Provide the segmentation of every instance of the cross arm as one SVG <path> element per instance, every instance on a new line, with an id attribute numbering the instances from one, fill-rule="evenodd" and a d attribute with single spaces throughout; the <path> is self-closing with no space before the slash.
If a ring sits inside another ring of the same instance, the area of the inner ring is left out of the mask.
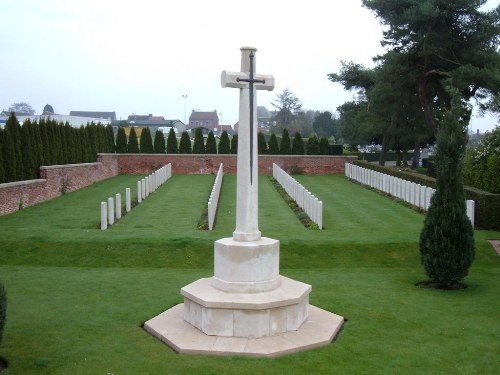
<path id="1" fill-rule="evenodd" d="M 239 88 L 243 88 L 247 87 L 250 77 L 249 73 L 241 72 L 235 72 L 223 71 L 221 75 L 221 85 L 223 88 L 228 87 Z M 265 90 L 272 91 L 275 85 L 274 76 L 270 75 L 265 75 L 259 74 L 254 76 L 254 80 L 257 80 L 254 84 L 255 89 L 260 90 Z"/>

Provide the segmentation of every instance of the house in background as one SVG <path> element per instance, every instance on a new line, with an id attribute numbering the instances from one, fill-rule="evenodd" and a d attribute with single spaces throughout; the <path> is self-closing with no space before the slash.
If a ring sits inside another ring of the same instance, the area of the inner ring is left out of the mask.
<path id="1" fill-rule="evenodd" d="M 116 113 L 114 112 L 107 112 L 87 111 L 70 111 L 70 116 L 81 117 L 89 117 L 87 118 L 106 120 L 110 123 L 117 120 L 116 119 Z"/>
<path id="2" fill-rule="evenodd" d="M 166 119 L 162 116 L 155 116 L 151 114 L 147 115 L 139 115 L 133 114 L 129 115 L 126 121 L 117 121 L 113 123 L 114 125 L 121 126 L 127 129 L 134 127 L 139 135 L 142 131 L 141 129 L 148 127 L 153 137 L 157 130 L 161 130 L 164 134 L 168 135 L 169 128 L 174 128 L 175 133 L 179 134 L 186 130 L 186 125 L 182 121 L 174 119 Z"/>
<path id="3" fill-rule="evenodd" d="M 220 136 L 224 129 L 230 136 L 233 132 L 233 129 L 231 125 L 225 125 L 219 124 L 219 118 L 216 110 L 209 112 L 201 112 L 193 110 L 189 118 L 189 123 L 186 130 L 190 131 L 192 136 L 194 136 L 194 130 L 197 128 L 202 128 L 203 134 L 206 137 L 211 130 L 215 136 Z"/>

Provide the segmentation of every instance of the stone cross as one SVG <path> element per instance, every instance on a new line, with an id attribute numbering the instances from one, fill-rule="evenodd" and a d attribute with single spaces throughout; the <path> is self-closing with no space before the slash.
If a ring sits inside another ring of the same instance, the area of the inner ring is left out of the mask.
<path id="1" fill-rule="evenodd" d="M 257 130 L 256 122 L 257 116 L 255 90 L 265 90 L 272 91 L 274 87 L 274 77 L 270 75 L 255 74 L 255 56 L 256 48 L 250 47 L 241 47 L 241 72 L 234 72 L 222 71 L 221 82 L 222 87 L 240 88 L 238 137 L 237 174 L 237 193 L 236 226 L 233 236 L 234 241 L 258 241 L 262 237 L 258 227 L 258 163 Z"/>

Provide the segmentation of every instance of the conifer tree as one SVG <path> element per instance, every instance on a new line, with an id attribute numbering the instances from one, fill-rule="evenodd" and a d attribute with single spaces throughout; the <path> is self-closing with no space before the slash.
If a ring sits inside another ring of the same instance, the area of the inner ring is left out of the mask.
<path id="1" fill-rule="evenodd" d="M 153 146 L 151 134 L 151 133 L 148 126 L 142 129 L 142 130 L 140 138 L 140 152 L 143 153 L 153 153 Z"/>
<path id="2" fill-rule="evenodd" d="M 317 136 L 315 135 L 311 135 L 308 139 L 306 147 L 306 154 L 309 155 L 319 155 L 320 150 L 319 145 L 319 141 Z"/>
<path id="3" fill-rule="evenodd" d="M 203 154 L 205 153 L 205 149 L 204 140 L 202 129 L 203 128 L 199 127 L 195 129 L 195 133 L 193 147 L 192 153 L 195 154 Z"/>
<path id="4" fill-rule="evenodd" d="M 67 121 L 63 128 L 64 134 L 65 150 L 65 163 L 71 164 L 72 163 L 77 163 L 75 155 L 75 141 L 73 135 L 74 134 L 73 129 Z"/>
<path id="5" fill-rule="evenodd" d="M 268 154 L 273 155 L 278 155 L 279 153 L 279 148 L 277 138 L 274 132 L 272 132 L 269 140 L 268 147 Z"/>
<path id="6" fill-rule="evenodd" d="M 22 164 L 21 139 L 21 127 L 14 113 L 11 113 L 6 123 L 4 130 L 4 146 L 3 150 L 4 154 L 5 176 L 7 182 L 12 182 L 21 180 L 23 175 Z"/>
<path id="7" fill-rule="evenodd" d="M 319 154 L 322 155 L 328 155 L 328 148 L 329 142 L 327 138 L 326 137 L 322 137 L 319 141 Z"/>
<path id="8" fill-rule="evenodd" d="M 108 124 L 105 129 L 106 129 L 106 134 L 107 148 L 106 152 L 109 153 L 115 153 L 116 149 L 114 133 L 112 125 Z"/>
<path id="9" fill-rule="evenodd" d="M 177 137 L 173 128 L 174 127 L 171 127 L 167 138 L 167 154 L 175 154 L 179 153 L 178 143 L 177 141 Z"/>
<path id="10" fill-rule="evenodd" d="M 229 154 L 231 153 L 230 146 L 230 142 L 228 134 L 226 130 L 224 130 L 221 134 L 221 135 L 218 146 L 218 154 Z"/>
<path id="11" fill-rule="evenodd" d="M 116 143 L 116 153 L 127 153 L 127 139 L 126 135 L 125 130 L 121 125 L 118 129 Z"/>
<path id="12" fill-rule="evenodd" d="M 32 126 L 31 122 L 28 118 L 23 124 L 21 128 L 21 140 L 22 162 L 22 180 L 28 180 L 36 178 L 36 170 L 33 155 L 34 148 L 32 144 L 31 128 Z"/>
<path id="13" fill-rule="evenodd" d="M 232 136 L 230 144 L 231 148 L 231 154 L 237 154 L 238 152 L 238 134 L 236 134 Z"/>
<path id="14" fill-rule="evenodd" d="M 95 162 L 98 151 L 97 134 L 97 128 L 94 122 L 90 122 L 92 123 L 88 123 L 86 127 L 85 127 L 87 135 L 88 143 L 89 147 L 87 156 L 88 158 L 87 162 Z"/>
<path id="15" fill-rule="evenodd" d="M 258 132 L 257 136 L 258 150 L 258 154 L 266 154 L 268 153 L 266 140 L 264 135 L 262 132 Z"/>
<path id="16" fill-rule="evenodd" d="M 47 123 L 45 119 L 41 118 L 39 121 L 38 126 L 40 136 L 41 150 L 40 164 L 41 166 L 45 166 L 49 165 L 49 160 L 50 156 L 48 136 L 48 130 Z"/>
<path id="17" fill-rule="evenodd" d="M 3 132 L 4 132 L 2 128 L 0 128 L 0 183 L 2 183 L 6 182 L 5 177 L 4 161 L 3 156 Z"/>
<path id="18" fill-rule="evenodd" d="M 154 145 L 153 149 L 154 153 L 162 154 L 166 154 L 165 147 L 165 139 L 164 135 L 162 131 L 158 129 L 155 133 L 154 141 Z"/>
<path id="19" fill-rule="evenodd" d="M 438 287 L 445 288 L 457 288 L 466 276 L 474 258 L 474 234 L 472 225 L 466 214 L 466 206 L 462 175 L 463 169 L 463 162 L 467 141 L 467 121 L 469 114 L 464 114 L 464 109 L 460 101 L 458 90 L 448 88 L 453 100 L 452 109 L 444 113 L 437 136 L 436 167 L 437 176 L 436 181 L 436 190 L 431 199 L 431 204 L 428 210 L 420 237 L 420 256 L 425 272 Z"/>
<path id="20" fill-rule="evenodd" d="M 289 134 L 288 129 L 284 128 L 282 133 L 282 137 L 280 145 L 279 153 L 282 155 L 290 155 L 291 153 L 291 143 Z"/>
<path id="21" fill-rule="evenodd" d="M 293 140 L 292 147 L 292 154 L 295 155 L 304 155 L 305 150 L 304 149 L 304 142 L 300 133 L 298 132 L 296 132 Z"/>
<path id="22" fill-rule="evenodd" d="M 205 148 L 205 153 L 208 154 L 217 154 L 217 149 L 216 140 L 214 135 L 212 131 L 211 130 L 208 134 L 206 143 Z"/>
<path id="23" fill-rule="evenodd" d="M 127 147 L 127 153 L 139 153 L 139 149 L 137 135 L 134 128 L 132 127 L 130 131 L 129 136 Z"/>
<path id="24" fill-rule="evenodd" d="M 179 145 L 179 153 L 182 154 L 190 154 L 192 153 L 190 137 L 187 131 L 184 131 L 181 136 L 180 142 Z"/>

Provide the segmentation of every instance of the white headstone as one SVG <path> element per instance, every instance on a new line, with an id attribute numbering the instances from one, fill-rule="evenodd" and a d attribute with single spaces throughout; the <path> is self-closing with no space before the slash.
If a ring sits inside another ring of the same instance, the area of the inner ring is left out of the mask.
<path id="1" fill-rule="evenodd" d="M 101 230 L 106 230 L 107 228 L 107 203 L 102 201 L 100 206 L 101 208 Z"/>

